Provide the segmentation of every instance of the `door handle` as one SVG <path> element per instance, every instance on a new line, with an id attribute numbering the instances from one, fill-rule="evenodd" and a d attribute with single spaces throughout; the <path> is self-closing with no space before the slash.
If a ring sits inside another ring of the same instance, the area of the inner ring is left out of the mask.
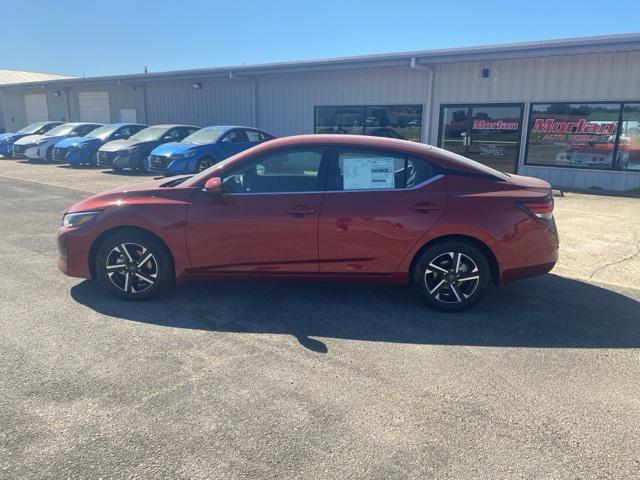
<path id="1" fill-rule="evenodd" d="M 314 214 L 316 210 L 300 205 L 286 211 L 286 214 L 291 215 L 298 218 L 301 218 L 305 216 Z"/>
<path id="2" fill-rule="evenodd" d="M 430 202 L 421 202 L 409 207 L 409 208 L 420 213 L 427 213 L 430 211 L 438 210 L 441 209 L 441 206 Z"/>

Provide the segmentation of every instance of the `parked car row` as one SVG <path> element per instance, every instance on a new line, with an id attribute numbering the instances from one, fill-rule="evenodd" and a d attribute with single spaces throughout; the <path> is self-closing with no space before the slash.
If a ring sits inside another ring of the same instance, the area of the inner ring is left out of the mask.
<path id="1" fill-rule="evenodd" d="M 17 132 L 0 135 L 0 155 L 24 158 L 30 161 L 43 161 L 67 163 L 73 165 L 96 165 L 119 170 L 127 169 L 142 170 L 168 175 L 184 174 L 199 172 L 224 159 L 274 137 L 267 133 L 250 127 L 234 126 L 213 126 L 202 128 L 196 126 L 168 124 L 150 126 L 136 123 L 122 123 L 105 125 L 94 123 L 39 122 L 28 126 Z"/>

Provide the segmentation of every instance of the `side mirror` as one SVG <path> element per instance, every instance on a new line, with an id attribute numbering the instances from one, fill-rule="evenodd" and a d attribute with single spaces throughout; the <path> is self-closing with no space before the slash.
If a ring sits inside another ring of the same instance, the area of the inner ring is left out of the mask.
<path id="1" fill-rule="evenodd" d="M 205 184 L 204 189 L 208 192 L 214 194 L 219 194 L 223 193 L 222 190 L 222 181 L 220 177 L 211 177 Z"/>
<path id="2" fill-rule="evenodd" d="M 231 143 L 231 139 L 228 137 L 226 137 L 221 140 L 222 143 Z"/>

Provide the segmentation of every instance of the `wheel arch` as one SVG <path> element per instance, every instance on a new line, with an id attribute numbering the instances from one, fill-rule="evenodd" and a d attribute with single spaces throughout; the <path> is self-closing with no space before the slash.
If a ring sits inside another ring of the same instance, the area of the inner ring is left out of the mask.
<path id="1" fill-rule="evenodd" d="M 90 272 L 92 278 L 96 278 L 95 262 L 98 251 L 105 239 L 114 234 L 126 231 L 134 231 L 152 236 L 156 240 L 163 246 L 170 257 L 172 262 L 171 266 L 174 271 L 174 277 L 175 275 L 175 258 L 171 250 L 163 239 L 150 230 L 138 226 L 128 225 L 119 225 L 106 230 L 96 237 L 90 247 L 88 259 Z"/>
<path id="2" fill-rule="evenodd" d="M 458 241 L 470 243 L 479 249 L 484 253 L 490 268 L 491 278 L 492 283 L 499 285 L 500 281 L 500 270 L 498 261 L 496 256 L 492 249 L 484 242 L 475 237 L 462 234 L 449 234 L 432 239 L 419 248 L 412 259 L 409 270 L 409 278 L 413 278 L 413 271 L 417 261 L 424 251 L 438 244 L 454 241 Z"/>

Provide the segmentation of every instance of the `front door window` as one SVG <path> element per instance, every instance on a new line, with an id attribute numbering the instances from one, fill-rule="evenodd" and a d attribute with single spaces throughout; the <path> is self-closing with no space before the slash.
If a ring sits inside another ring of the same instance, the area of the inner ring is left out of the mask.
<path id="1" fill-rule="evenodd" d="M 444 105 L 441 110 L 441 133 L 439 143 L 440 147 L 484 164 L 497 170 L 509 173 L 515 173 L 518 161 L 523 109 L 522 104 L 487 104 L 485 105 Z"/>

